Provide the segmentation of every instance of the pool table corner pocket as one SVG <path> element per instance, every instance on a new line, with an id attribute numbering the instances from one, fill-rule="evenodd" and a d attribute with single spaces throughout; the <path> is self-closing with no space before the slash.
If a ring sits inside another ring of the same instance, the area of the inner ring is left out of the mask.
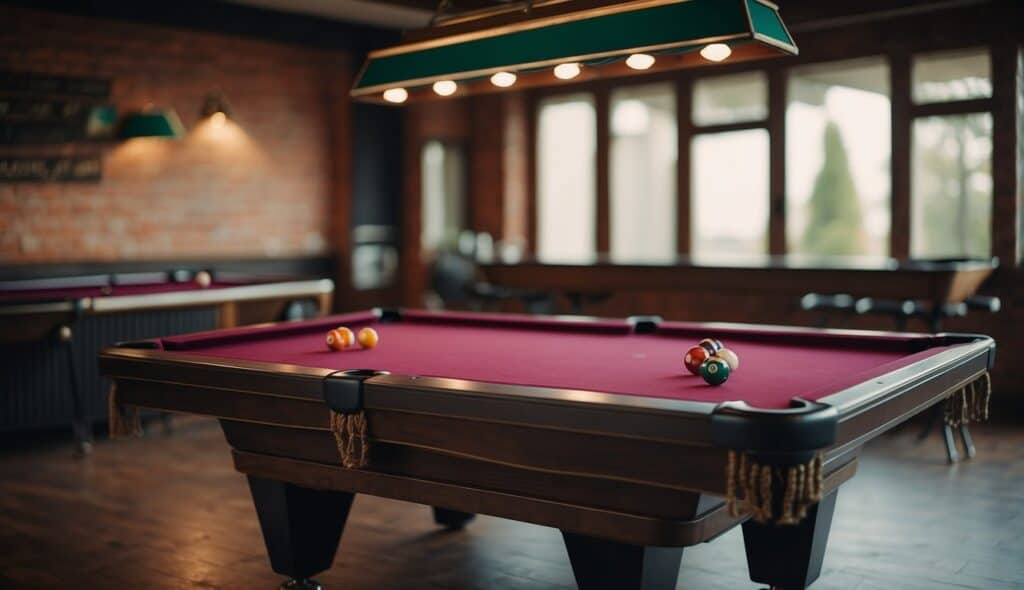
<path id="1" fill-rule="evenodd" d="M 323 398 L 330 411 L 330 428 L 335 438 L 342 465 L 348 469 L 360 469 L 368 464 L 369 445 L 368 425 L 363 406 L 363 388 L 365 380 L 389 373 L 372 369 L 356 369 L 334 372 L 323 379 Z"/>
<path id="2" fill-rule="evenodd" d="M 750 515 L 756 522 L 783 525 L 797 525 L 805 518 L 809 510 L 821 500 L 823 488 L 822 450 L 834 444 L 837 438 L 839 413 L 832 405 L 793 398 L 790 408 L 778 410 L 755 408 L 743 402 L 724 402 L 716 407 L 711 416 L 711 438 L 714 445 L 730 450 L 725 472 L 726 484 L 726 501 L 730 515 L 735 517 Z"/>

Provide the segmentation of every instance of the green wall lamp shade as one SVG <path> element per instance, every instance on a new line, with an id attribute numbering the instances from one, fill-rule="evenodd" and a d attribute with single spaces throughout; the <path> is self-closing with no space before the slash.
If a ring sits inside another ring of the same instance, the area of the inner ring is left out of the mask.
<path id="1" fill-rule="evenodd" d="M 185 134 L 184 127 L 175 111 L 170 109 L 168 110 L 149 110 L 127 114 L 121 124 L 118 136 L 123 139 L 145 137 L 180 138 Z"/>
<path id="2" fill-rule="evenodd" d="M 373 100 L 390 87 L 416 88 L 441 80 L 473 80 L 502 71 L 525 72 L 548 68 L 563 63 L 605 64 L 634 53 L 675 54 L 695 51 L 711 43 L 724 43 L 735 49 L 744 45 L 759 45 L 758 57 L 793 55 L 799 52 L 781 19 L 777 6 L 765 0 L 631 0 L 624 2 L 594 6 L 550 17 L 529 18 L 516 23 L 447 35 L 444 26 L 436 26 L 438 37 L 405 43 L 370 53 L 351 93 L 352 97 Z"/>

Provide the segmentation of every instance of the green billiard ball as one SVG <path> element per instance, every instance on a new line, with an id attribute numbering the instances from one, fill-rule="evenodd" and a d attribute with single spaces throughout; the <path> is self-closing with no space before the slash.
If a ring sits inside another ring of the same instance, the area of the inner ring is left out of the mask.
<path id="1" fill-rule="evenodd" d="M 708 384 L 716 386 L 724 383 L 729 378 L 730 372 L 730 368 L 727 362 L 719 358 L 712 357 L 705 361 L 700 367 L 700 373 L 702 377 Z"/>

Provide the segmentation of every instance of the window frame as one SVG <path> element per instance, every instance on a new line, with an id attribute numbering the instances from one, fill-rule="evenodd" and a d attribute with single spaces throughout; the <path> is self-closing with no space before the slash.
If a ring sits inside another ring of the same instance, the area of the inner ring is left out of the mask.
<path id="1" fill-rule="evenodd" d="M 933 38 L 887 47 L 876 47 L 866 43 L 853 48 L 839 44 L 815 46 L 815 60 L 800 56 L 757 62 L 729 64 L 650 74 L 630 74 L 623 78 L 590 80 L 528 90 L 527 127 L 532 135 L 536 133 L 538 102 L 552 95 L 593 92 L 597 119 L 597 210 L 596 241 L 598 254 L 608 254 L 610 242 L 609 148 L 609 99 L 612 89 L 666 82 L 674 83 L 676 97 L 677 141 L 677 252 L 682 258 L 692 254 L 691 140 L 699 134 L 752 129 L 766 129 L 769 137 L 769 190 L 768 251 L 771 256 L 787 254 L 786 217 L 786 115 L 788 74 L 793 67 L 876 56 L 881 56 L 889 66 L 891 101 L 890 220 L 889 257 L 903 260 L 910 257 L 912 136 L 913 121 L 922 117 L 988 112 L 993 116 L 993 145 L 992 256 L 1020 263 L 1024 247 L 1017 235 L 1017 219 L 1024 216 L 1024 203 L 1018 203 L 1017 193 L 1024 179 L 1017 179 L 1018 155 L 1024 141 L 1017 129 L 1016 97 L 1021 78 L 1020 43 L 1011 41 L 995 42 L 969 38 L 938 41 Z M 986 47 L 990 53 L 993 90 L 991 97 L 932 103 L 915 104 L 912 92 L 912 62 L 914 55 Z M 692 89 L 696 79 L 762 70 L 767 78 L 767 118 L 761 121 L 699 126 L 692 123 Z M 528 152 L 528 201 L 527 252 L 536 251 L 536 151 Z M 852 27 L 843 32 L 855 37 L 860 30 Z"/>

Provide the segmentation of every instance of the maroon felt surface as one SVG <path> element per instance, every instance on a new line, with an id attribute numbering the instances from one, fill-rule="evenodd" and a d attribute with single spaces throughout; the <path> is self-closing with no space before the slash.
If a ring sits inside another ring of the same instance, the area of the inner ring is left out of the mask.
<path id="1" fill-rule="evenodd" d="M 513 316 L 459 314 L 430 315 L 410 313 L 400 322 L 383 324 L 367 313 L 295 323 L 210 332 L 163 339 L 165 350 L 218 358 L 279 363 L 339 370 L 364 369 L 386 370 L 394 374 L 453 378 L 494 383 L 560 388 L 709 402 L 741 400 L 762 408 L 785 408 L 793 397 L 815 400 L 941 352 L 946 346 L 927 347 L 927 335 L 845 335 L 817 337 L 796 333 L 672 324 L 654 334 L 635 334 L 624 321 L 608 321 L 592 324 L 529 319 Z M 686 371 L 682 363 L 685 351 L 703 337 L 717 337 L 740 356 L 740 367 L 725 384 L 714 388 Z M 324 344 L 325 331 L 342 323 L 354 329 L 371 324 L 382 338 L 378 348 L 330 352 Z"/>

